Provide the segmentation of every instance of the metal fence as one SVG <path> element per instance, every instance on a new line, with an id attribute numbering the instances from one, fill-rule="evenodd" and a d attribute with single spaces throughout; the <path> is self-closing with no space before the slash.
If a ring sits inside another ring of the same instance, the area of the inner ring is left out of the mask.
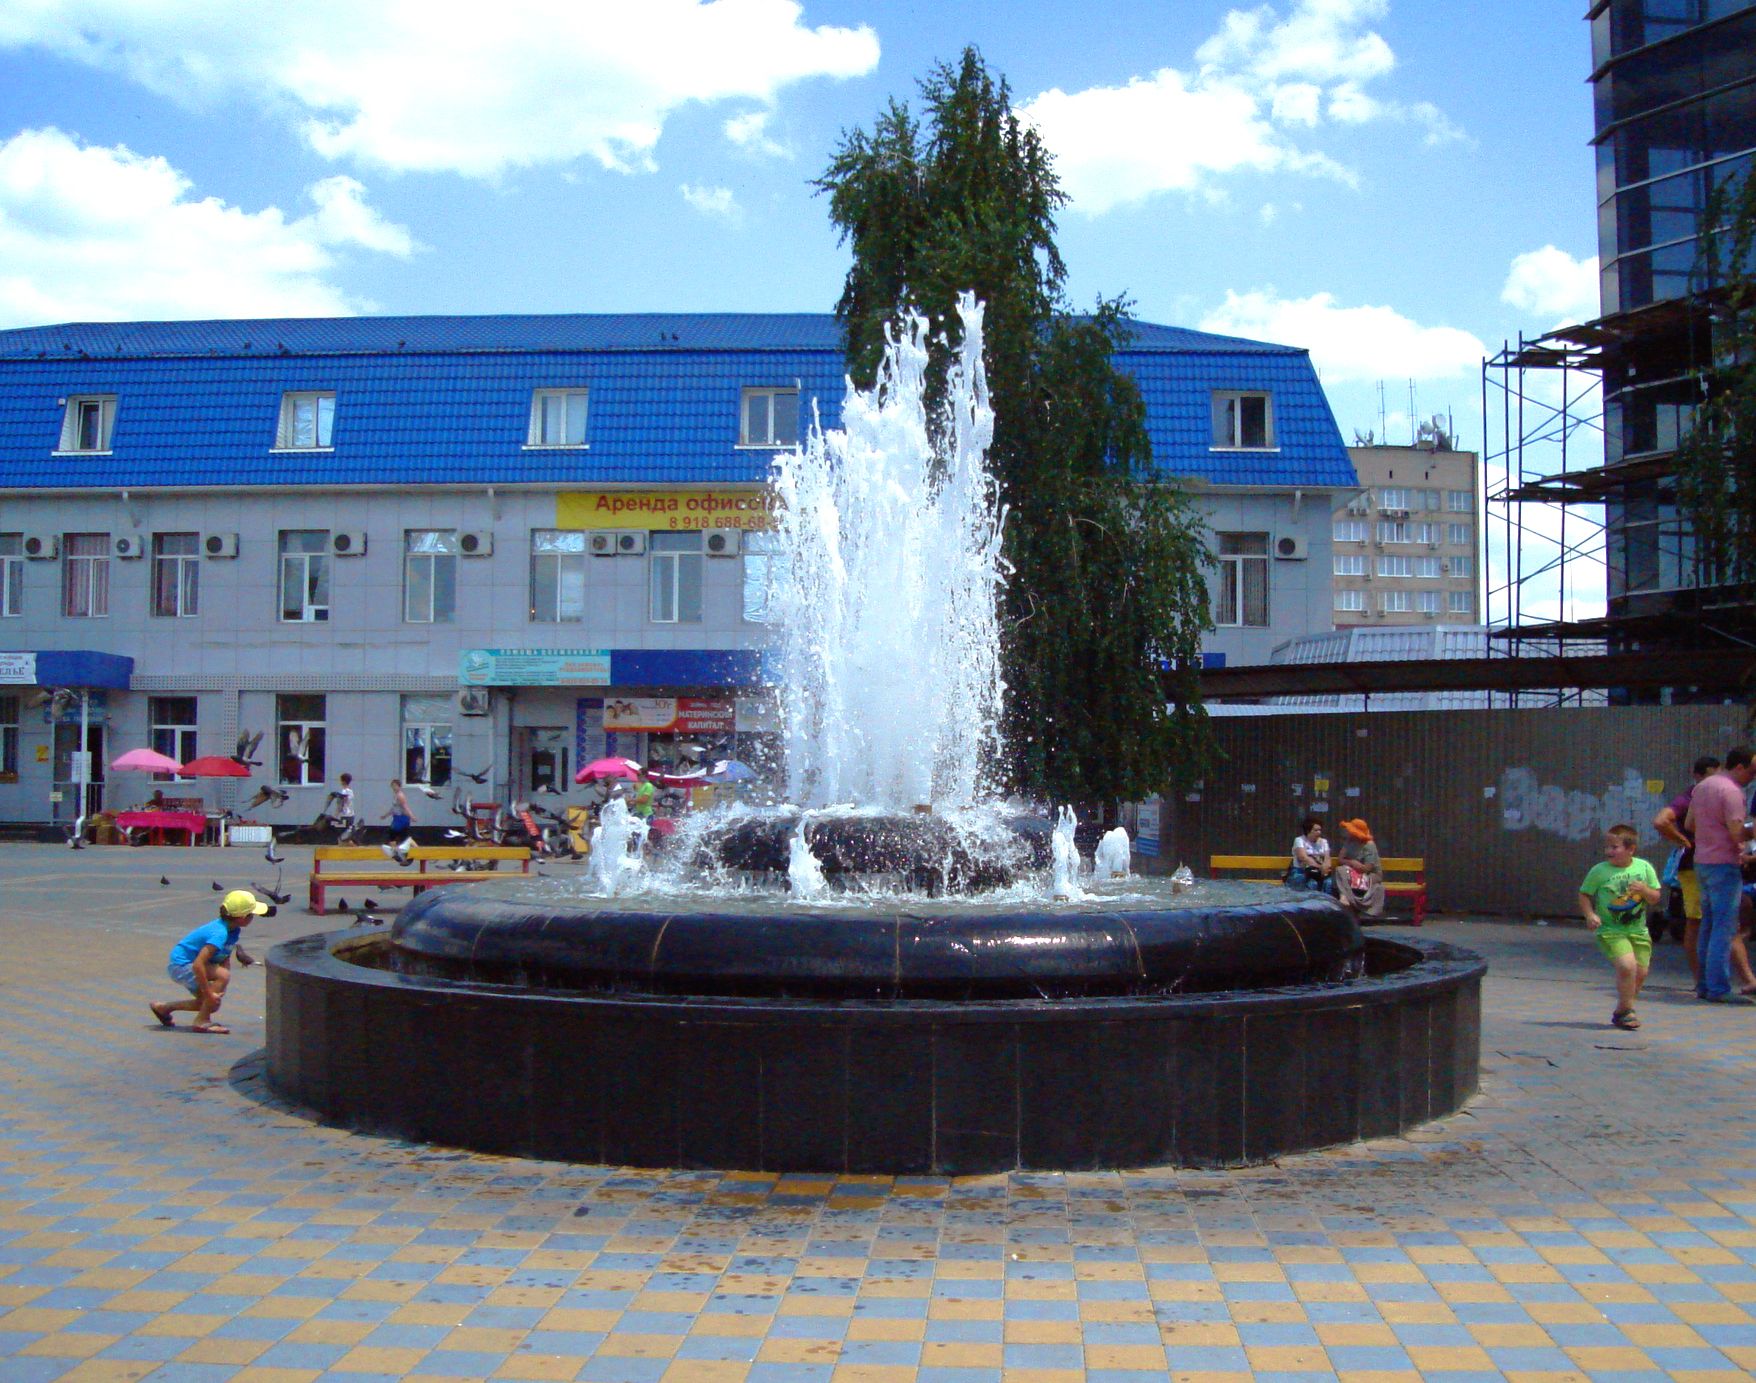
<path id="1" fill-rule="evenodd" d="M 1212 722 L 1220 764 L 1201 786 L 1164 803 L 1161 859 L 1167 869 L 1182 860 L 1203 876 L 1210 855 L 1222 853 L 1288 854 L 1302 817 L 1317 814 L 1334 845 L 1344 818 L 1364 817 L 1385 855 L 1424 856 L 1433 910 L 1531 916 L 1573 914 L 1578 883 L 1600 854 L 1602 831 L 1623 821 L 1640 831 L 1643 855 L 1661 865 L 1668 850 L 1650 824 L 1656 813 L 1687 783 L 1694 758 L 1748 741 L 1745 707 L 1723 705 L 1285 715 L 1220 718 Z"/>

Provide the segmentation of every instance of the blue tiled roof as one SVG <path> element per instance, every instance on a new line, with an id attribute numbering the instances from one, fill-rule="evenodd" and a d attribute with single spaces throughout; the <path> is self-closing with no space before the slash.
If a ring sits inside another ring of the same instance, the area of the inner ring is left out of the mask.
<path id="1" fill-rule="evenodd" d="M 829 314 L 637 314 L 613 315 L 299 319 L 62 325 L 0 332 L 0 488 L 391 484 L 756 483 L 765 480 L 772 453 L 735 446 L 741 388 L 798 383 L 806 416 L 815 402 L 827 427 L 839 424 L 844 378 L 838 325 Z M 1147 402 L 1155 463 L 1162 471 L 1219 484 L 1340 486 L 1354 484 L 1353 469 L 1305 351 L 1142 322 L 1117 362 L 1138 378 Z M 1208 392 L 1225 387 L 1274 391 L 1278 451 L 1217 453 L 1209 447 Z M 525 447 L 532 389 L 582 386 L 590 389 L 587 449 L 535 450 Z M 332 389 L 337 397 L 332 450 L 292 453 L 272 449 L 283 393 Z M 118 401 L 109 455 L 54 456 L 68 395 L 115 394 Z"/>

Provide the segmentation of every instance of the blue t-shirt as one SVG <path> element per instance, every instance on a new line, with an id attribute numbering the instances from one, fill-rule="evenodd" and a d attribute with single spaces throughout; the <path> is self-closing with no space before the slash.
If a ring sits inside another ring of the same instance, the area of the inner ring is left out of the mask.
<path id="1" fill-rule="evenodd" d="M 173 965 L 192 965 L 204 946 L 212 946 L 215 953 L 211 960 L 222 964 L 228 962 L 232 951 L 238 942 L 240 929 L 221 919 L 215 919 L 192 931 L 172 947 L 169 959 Z"/>

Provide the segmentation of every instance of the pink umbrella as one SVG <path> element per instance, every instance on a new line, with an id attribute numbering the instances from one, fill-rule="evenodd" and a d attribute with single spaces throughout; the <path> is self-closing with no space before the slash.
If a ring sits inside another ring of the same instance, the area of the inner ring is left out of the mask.
<path id="1" fill-rule="evenodd" d="M 137 748 L 124 753 L 110 763 L 111 769 L 119 771 L 135 771 L 157 773 L 178 774 L 182 772 L 182 766 L 174 759 L 151 748 Z"/>
<path id="2" fill-rule="evenodd" d="M 644 775 L 640 765 L 633 760 L 617 757 L 605 757 L 591 762 L 579 769 L 575 776 L 575 782 L 582 785 L 596 782 L 603 779 L 624 779 L 638 782 Z"/>

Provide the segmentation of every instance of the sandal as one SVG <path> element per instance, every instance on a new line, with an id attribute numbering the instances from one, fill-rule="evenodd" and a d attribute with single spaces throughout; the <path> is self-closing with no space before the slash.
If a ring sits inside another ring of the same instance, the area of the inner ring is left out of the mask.
<path id="1" fill-rule="evenodd" d="M 1638 1030 L 1641 1026 L 1641 1022 L 1633 1009 L 1614 1011 L 1611 1020 L 1613 1025 L 1624 1030 Z"/>
<path id="2" fill-rule="evenodd" d="M 207 1034 L 229 1035 L 231 1030 L 222 1024 L 193 1024 L 191 1031 Z"/>
<path id="3" fill-rule="evenodd" d="M 170 1014 L 162 1009 L 158 1002 L 150 1002 L 149 1007 L 153 1015 L 161 1025 L 167 1028 L 173 1027 L 174 1023 Z"/>

